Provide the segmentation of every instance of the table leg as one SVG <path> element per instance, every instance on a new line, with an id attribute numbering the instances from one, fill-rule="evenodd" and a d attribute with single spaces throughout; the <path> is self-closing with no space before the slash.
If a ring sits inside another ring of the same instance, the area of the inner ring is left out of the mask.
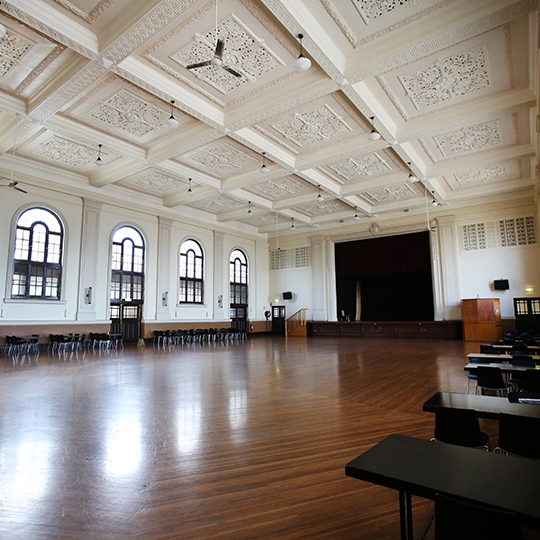
<path id="1" fill-rule="evenodd" d="M 407 492 L 399 491 L 400 513 L 400 520 L 401 540 L 413 540 L 412 508 L 411 494 Z"/>

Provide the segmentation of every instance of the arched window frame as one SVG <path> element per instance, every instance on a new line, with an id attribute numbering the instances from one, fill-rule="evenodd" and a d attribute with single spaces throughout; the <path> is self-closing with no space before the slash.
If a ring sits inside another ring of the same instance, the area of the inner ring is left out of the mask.
<path id="1" fill-rule="evenodd" d="M 241 249 L 234 249 L 231 253 L 229 260 L 230 305 L 242 305 L 244 306 L 248 304 L 248 260 L 246 255 Z"/>
<path id="2" fill-rule="evenodd" d="M 113 233 L 111 241 L 111 276 L 110 297 L 111 305 L 122 302 L 131 302 L 137 304 L 142 304 L 144 299 L 144 279 L 146 250 L 144 237 L 140 230 L 131 225 L 122 225 Z M 131 230 L 135 235 L 126 234 L 120 237 L 123 230 L 127 233 Z M 117 314 L 111 312 L 112 318 Z"/>
<path id="3" fill-rule="evenodd" d="M 62 291 L 63 254 L 65 235 L 63 221 L 55 211 L 41 206 L 30 206 L 21 212 L 15 222 L 15 231 L 13 247 L 13 259 L 10 295 L 11 299 L 38 300 L 60 300 Z M 24 225 L 25 215 L 31 217 L 28 224 Z M 44 213 L 44 214 L 33 217 L 31 213 Z"/>
<path id="4" fill-rule="evenodd" d="M 192 238 L 188 238 L 181 243 L 179 251 L 179 277 L 178 304 L 204 304 L 204 251 L 200 243 L 196 240 Z"/>

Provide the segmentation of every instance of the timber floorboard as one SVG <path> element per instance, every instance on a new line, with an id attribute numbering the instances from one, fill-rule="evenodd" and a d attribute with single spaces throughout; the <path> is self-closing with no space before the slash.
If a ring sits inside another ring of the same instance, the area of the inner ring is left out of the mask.
<path id="1" fill-rule="evenodd" d="M 427 439 L 433 436 L 434 415 L 422 412 L 422 405 L 435 391 L 466 392 L 465 354 L 478 350 L 478 345 L 459 341 L 335 338 L 284 338 L 260 335 L 235 343 L 136 349 L 55 354 L 16 358 L 0 356 L 0 540 L 215 540 L 260 539 L 381 540 L 399 538 L 398 493 L 344 476 L 345 464 L 390 434 L 399 433 Z M 418 538 L 432 517 L 433 503 L 413 497 L 414 527 Z"/>

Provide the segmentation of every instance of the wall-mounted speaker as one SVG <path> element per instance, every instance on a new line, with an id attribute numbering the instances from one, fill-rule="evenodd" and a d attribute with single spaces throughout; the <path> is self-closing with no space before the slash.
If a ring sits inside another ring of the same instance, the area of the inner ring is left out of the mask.
<path id="1" fill-rule="evenodd" d="M 502 279 L 498 280 L 494 280 L 494 289 L 497 290 L 508 290 L 509 288 L 509 280 L 507 279 Z"/>
<path id="2" fill-rule="evenodd" d="M 293 297 L 293 293 L 289 291 L 287 292 L 282 292 L 283 300 L 291 300 Z"/>

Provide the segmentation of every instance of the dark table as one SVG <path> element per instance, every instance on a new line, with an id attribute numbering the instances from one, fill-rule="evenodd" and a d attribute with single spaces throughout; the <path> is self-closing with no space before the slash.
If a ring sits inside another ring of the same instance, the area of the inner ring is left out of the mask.
<path id="1" fill-rule="evenodd" d="M 437 493 L 460 499 L 465 502 L 482 504 L 516 513 L 523 525 L 540 531 L 540 461 L 482 451 L 474 449 L 393 434 L 348 463 L 345 468 L 345 475 L 399 491 L 400 501 L 401 539 L 413 538 L 412 521 L 411 495 L 434 500 Z"/>
<path id="2" fill-rule="evenodd" d="M 435 412 L 437 407 L 447 408 L 470 409 L 477 411 L 479 417 L 484 418 L 498 420 L 499 414 L 504 413 L 527 417 L 540 418 L 540 404 L 528 404 L 516 402 L 511 402 L 508 398 L 478 395 L 438 392 L 423 404 L 423 410 L 429 412 Z"/>
<path id="3" fill-rule="evenodd" d="M 491 362 L 489 363 L 471 363 L 467 364 L 464 368 L 465 371 L 474 372 L 479 367 L 487 367 L 496 368 L 500 369 L 503 373 L 508 373 L 523 372 L 529 369 L 535 369 L 540 370 L 540 365 L 537 364 L 535 367 L 528 367 L 521 365 L 516 365 L 509 362 Z"/>

